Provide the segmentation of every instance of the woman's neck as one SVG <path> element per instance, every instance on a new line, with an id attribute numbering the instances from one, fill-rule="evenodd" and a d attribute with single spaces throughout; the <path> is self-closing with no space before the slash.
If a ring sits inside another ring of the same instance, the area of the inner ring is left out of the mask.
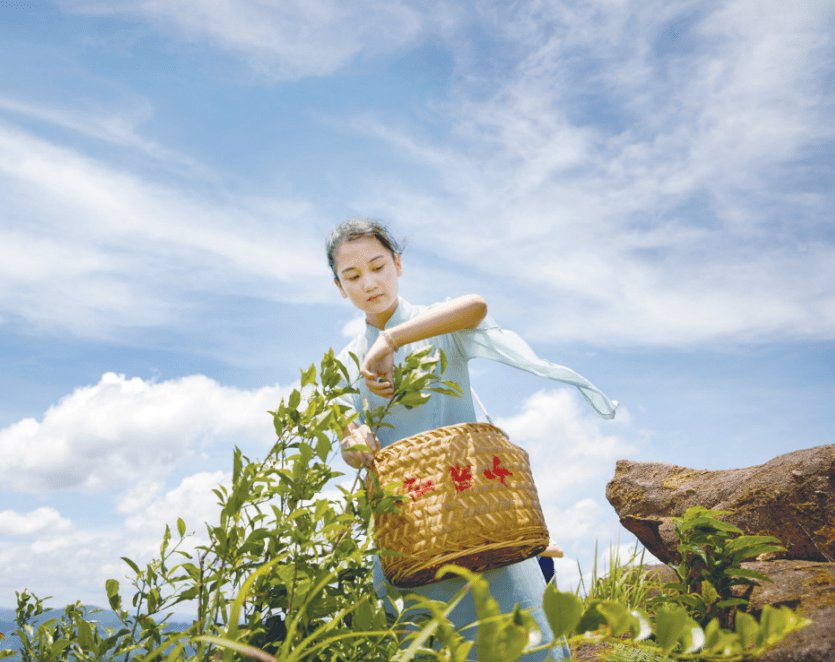
<path id="1" fill-rule="evenodd" d="M 366 323 L 378 329 L 383 329 L 394 313 L 399 304 L 399 297 L 390 308 L 380 313 L 372 314 L 366 316 Z"/>

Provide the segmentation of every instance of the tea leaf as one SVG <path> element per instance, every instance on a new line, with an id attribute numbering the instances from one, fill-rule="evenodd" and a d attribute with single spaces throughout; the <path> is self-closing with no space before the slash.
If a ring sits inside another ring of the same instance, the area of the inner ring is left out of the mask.
<path id="1" fill-rule="evenodd" d="M 546 587 L 543 597 L 543 609 L 554 636 L 556 638 L 571 634 L 580 622 L 583 612 L 582 601 L 575 594 L 558 591 L 554 584 L 549 583 Z"/>

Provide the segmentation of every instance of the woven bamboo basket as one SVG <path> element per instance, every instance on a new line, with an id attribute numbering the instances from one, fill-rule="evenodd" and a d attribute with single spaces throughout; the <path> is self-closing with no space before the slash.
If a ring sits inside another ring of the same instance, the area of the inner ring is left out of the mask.
<path id="1" fill-rule="evenodd" d="M 437 569 L 449 562 L 480 572 L 530 558 L 547 547 L 549 538 L 526 452 L 512 443 L 500 429 L 487 423 L 465 423 L 439 428 L 399 440 L 376 454 L 371 470 L 381 485 L 391 484 L 406 497 L 398 506 L 400 512 L 382 513 L 375 516 L 375 542 L 381 553 L 382 569 L 389 581 L 398 586 L 416 586 L 434 581 Z M 369 489 L 373 490 L 374 480 L 369 476 Z"/>

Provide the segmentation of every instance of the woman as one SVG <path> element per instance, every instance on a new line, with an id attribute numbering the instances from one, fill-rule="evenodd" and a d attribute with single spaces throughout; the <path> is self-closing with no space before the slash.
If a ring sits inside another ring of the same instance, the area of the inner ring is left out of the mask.
<path id="1" fill-rule="evenodd" d="M 365 423 L 352 424 L 342 440 L 343 456 L 348 464 L 357 468 L 370 462 L 376 450 L 399 439 L 442 426 L 476 421 L 471 393 L 467 362 L 474 357 L 492 358 L 539 375 L 575 385 L 599 414 L 613 418 L 616 405 L 584 378 L 567 368 L 540 359 L 520 337 L 500 328 L 487 317 L 487 304 L 479 295 L 467 295 L 430 306 L 414 306 L 398 296 L 398 281 L 402 273 L 400 247 L 384 226 L 374 221 L 361 219 L 344 222 L 331 233 L 327 243 L 328 260 L 339 292 L 366 315 L 366 329 L 341 352 L 340 359 L 359 380 L 359 393 L 347 403 L 361 415 L 363 398 L 367 398 L 372 407 L 382 404 L 393 395 L 392 369 L 395 362 L 428 344 L 444 351 L 448 360 L 444 378 L 456 381 L 463 390 L 463 397 L 434 394 L 425 405 L 412 409 L 394 408 L 387 420 L 394 428 L 380 430 L 376 438 Z M 511 611 L 515 603 L 531 609 L 547 642 L 552 638 L 540 604 L 545 585 L 536 558 L 489 571 L 483 574 L 503 611 Z M 446 602 L 463 586 L 463 579 L 453 578 L 419 587 L 413 591 Z M 467 597 L 450 615 L 459 627 L 476 619 L 473 602 Z M 379 564 L 375 562 L 374 582 L 377 593 L 384 596 L 386 585 Z M 568 651 L 558 647 L 552 651 L 552 660 L 568 656 Z M 350 351 L 360 358 L 359 373 L 348 357 Z M 545 659 L 545 653 L 522 658 L 529 661 Z M 463 633 L 474 639 L 474 628 Z M 356 446 L 366 446 L 368 451 L 357 451 Z"/>

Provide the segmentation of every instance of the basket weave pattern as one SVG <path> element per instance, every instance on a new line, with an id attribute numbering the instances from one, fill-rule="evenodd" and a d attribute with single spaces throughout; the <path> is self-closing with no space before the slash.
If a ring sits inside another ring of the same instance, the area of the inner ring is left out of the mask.
<path id="1" fill-rule="evenodd" d="M 396 554 L 381 554 L 382 570 L 390 582 L 401 586 L 416 586 L 433 581 L 437 569 L 446 563 L 454 563 L 479 572 L 529 558 L 548 546 L 549 537 L 531 474 L 527 452 L 512 443 L 500 429 L 485 423 L 464 423 L 432 430 L 397 441 L 376 454 L 372 469 L 382 485 L 393 483 L 396 489 L 407 496 L 399 505 L 399 513 L 379 513 L 375 519 L 375 539 L 378 549 Z"/>

